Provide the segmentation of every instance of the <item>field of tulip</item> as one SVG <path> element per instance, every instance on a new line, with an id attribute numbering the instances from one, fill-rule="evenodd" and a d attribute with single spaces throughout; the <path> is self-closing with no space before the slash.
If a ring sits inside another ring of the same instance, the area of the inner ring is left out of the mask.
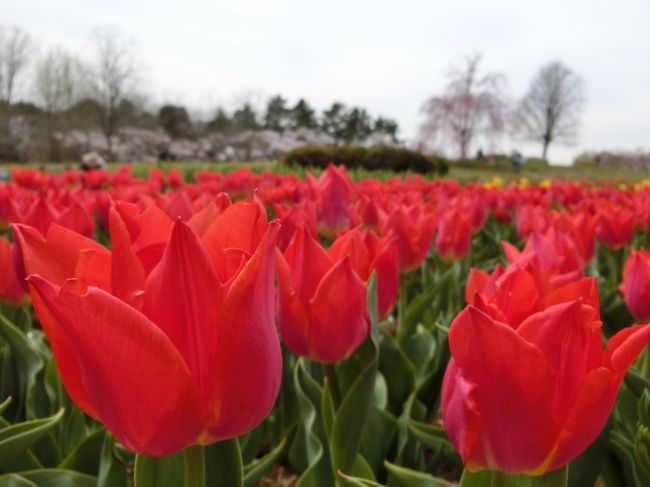
<path id="1" fill-rule="evenodd" d="M 227 174 L 199 170 L 189 182 L 176 170 L 152 169 L 146 177 L 136 177 L 126 165 L 114 171 L 48 173 L 18 168 L 0 186 L 0 487 L 126 486 L 313 487 L 569 486 L 646 487 L 650 485 L 650 324 L 650 233 L 650 183 L 611 184 L 569 181 L 461 183 L 448 179 L 425 180 L 418 176 L 352 180 L 343 168 L 331 166 L 317 178 L 240 169 Z"/>

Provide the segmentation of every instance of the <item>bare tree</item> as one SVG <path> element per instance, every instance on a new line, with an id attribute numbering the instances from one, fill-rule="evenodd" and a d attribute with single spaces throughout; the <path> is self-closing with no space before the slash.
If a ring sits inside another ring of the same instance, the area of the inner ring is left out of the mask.
<path id="1" fill-rule="evenodd" d="M 0 98 L 10 104 L 15 87 L 16 79 L 20 73 L 27 64 L 31 53 L 32 43 L 30 36 L 20 28 L 14 26 L 10 28 L 4 28 L 0 27 Z"/>
<path id="2" fill-rule="evenodd" d="M 525 136 L 530 140 L 542 142 L 543 146 L 542 157 L 546 159 L 548 148 L 553 141 L 571 143 L 577 135 L 579 127 L 579 118 L 585 101 L 584 84 L 581 78 L 571 70 L 558 61 L 554 61 L 542 67 L 532 82 L 527 93 L 521 101 L 515 114 L 515 123 Z"/>
<path id="3" fill-rule="evenodd" d="M 34 75 L 34 87 L 35 93 L 43 108 L 49 112 L 57 112 L 67 108 L 76 101 L 82 90 L 82 80 L 84 68 L 81 62 L 63 48 L 53 47 L 37 63 Z"/>
<path id="4" fill-rule="evenodd" d="M 132 44 L 127 41 L 118 30 L 108 28 L 102 28 L 95 31 L 94 35 L 95 51 L 95 63 L 91 78 L 91 84 L 94 97 L 100 108 L 100 122 L 103 133 L 106 139 L 108 156 L 112 156 L 113 150 L 112 139 L 119 127 L 119 105 L 124 101 L 131 91 L 137 75 L 137 66 L 134 58 Z"/>
<path id="5" fill-rule="evenodd" d="M 39 61 L 36 66 L 34 80 L 34 91 L 37 98 L 40 102 L 44 112 L 46 134 L 49 157 L 51 160 L 56 159 L 54 134 L 60 127 L 64 111 L 74 104 L 79 98 L 82 91 L 82 80 L 84 71 L 82 63 L 62 48 L 56 47 L 49 50 Z"/>
<path id="6" fill-rule="evenodd" d="M 482 56 L 478 55 L 467 56 L 462 67 L 451 71 L 448 83 L 443 94 L 431 98 L 424 103 L 421 109 L 426 118 L 420 128 L 419 143 L 420 147 L 426 147 L 432 140 L 441 139 L 456 146 L 460 159 L 466 159 L 472 142 L 477 135 L 496 134 L 505 129 L 506 105 L 504 93 L 505 77 L 499 73 L 488 73 L 480 76 L 478 67 Z"/>

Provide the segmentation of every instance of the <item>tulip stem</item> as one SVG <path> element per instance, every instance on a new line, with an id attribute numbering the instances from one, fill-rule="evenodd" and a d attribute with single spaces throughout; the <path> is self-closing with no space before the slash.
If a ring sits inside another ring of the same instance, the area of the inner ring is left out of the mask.
<path id="1" fill-rule="evenodd" d="M 333 402 L 335 410 L 338 410 L 341 404 L 342 400 L 340 389 L 338 381 L 334 364 L 323 364 L 324 371 L 329 385 L 331 395 Z"/>
<path id="2" fill-rule="evenodd" d="M 492 471 L 491 476 L 490 487 L 505 487 L 507 484 L 507 475 L 504 473 L 500 471 Z"/>
<path id="3" fill-rule="evenodd" d="M 544 481 L 544 485 L 551 487 L 567 487 L 568 483 L 568 478 L 569 466 L 568 464 L 555 470 L 546 473 L 543 477 Z"/>
<path id="4" fill-rule="evenodd" d="M 186 448 L 184 453 L 185 463 L 185 487 L 205 487 L 205 458 L 204 447 L 201 445 L 193 445 Z"/>

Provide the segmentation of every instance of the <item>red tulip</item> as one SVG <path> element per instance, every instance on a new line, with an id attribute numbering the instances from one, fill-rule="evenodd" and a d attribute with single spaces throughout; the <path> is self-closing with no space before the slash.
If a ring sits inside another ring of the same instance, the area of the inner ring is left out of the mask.
<path id="1" fill-rule="evenodd" d="M 471 214 L 464 213 L 456 210 L 448 210 L 442 216 L 438 224 L 438 231 L 435 242 L 436 251 L 443 259 L 452 261 L 460 259 L 466 255 L 470 248 L 471 244 L 473 226 L 472 225 Z"/>
<path id="2" fill-rule="evenodd" d="M 286 344 L 296 354 L 324 363 L 332 363 L 349 357 L 367 337 L 369 330 L 366 308 L 366 285 L 354 270 L 349 255 L 336 262 L 303 228 L 296 232 L 284 254 L 277 252 L 279 293 L 278 314 L 279 327 Z"/>
<path id="3" fill-rule="evenodd" d="M 345 166 L 335 166 L 331 163 L 317 181 L 310 179 L 311 184 L 314 191 L 318 207 L 319 231 L 324 235 L 330 238 L 334 237 L 338 231 L 349 228 L 352 222 L 352 212 L 353 210 L 352 201 L 354 190 L 354 185 L 351 179 L 346 173 Z"/>
<path id="4" fill-rule="evenodd" d="M 505 269 L 499 264 L 490 275 L 479 269 L 471 269 L 465 292 L 466 304 L 477 304 L 477 300 L 484 304 L 486 310 L 493 318 L 517 328 L 530 314 L 543 310 L 552 305 L 570 301 L 580 298 L 595 309 L 599 309 L 599 297 L 595 277 L 584 277 L 578 273 L 558 274 L 541 269 L 536 258 L 529 255 L 527 259 L 521 260 Z"/>
<path id="5" fill-rule="evenodd" d="M 609 204 L 600 206 L 597 218 L 596 232 L 598 237 L 604 245 L 613 248 L 618 248 L 627 244 L 632 238 L 635 227 L 635 214 L 630 208 L 624 207 L 620 207 Z"/>
<path id="6" fill-rule="evenodd" d="M 638 251 L 632 249 L 628 258 L 624 266 L 623 275 L 623 280 L 621 288 L 625 303 L 632 314 L 638 321 L 650 320 L 650 254 L 642 248 Z"/>
<path id="7" fill-rule="evenodd" d="M 603 353 L 600 326 L 595 310 L 578 300 L 553 306 L 528 318 L 516 329 L 494 319 L 480 305 L 467 307 L 451 324 L 449 339 L 452 356 L 445 375 L 442 392 L 443 425 L 469 471 L 488 469 L 512 473 L 539 475 L 563 466 L 578 456 L 597 436 L 605 424 L 614 404 L 619 386 L 628 368 L 650 340 L 650 325 L 626 328 L 611 338 Z"/>
<path id="8" fill-rule="evenodd" d="M 4 236 L 0 236 L 0 301 L 5 301 L 17 306 L 24 304 L 28 300 L 29 296 L 16 273 L 12 258 L 13 250 L 13 246 Z"/>
<path id="9" fill-rule="evenodd" d="M 380 238 L 372 231 L 362 231 L 356 228 L 339 236 L 332 244 L 328 250 L 329 256 L 335 261 L 342 260 L 345 256 L 349 256 L 352 267 L 363 280 L 367 282 L 373 270 L 376 274 L 377 283 L 378 311 L 381 319 L 390 313 L 396 303 L 399 289 L 399 265 L 395 238 L 391 236 Z"/>
<path id="10" fill-rule="evenodd" d="M 503 242 L 504 251 L 508 259 L 511 264 L 522 258 L 526 258 L 535 256 L 543 270 L 561 274 L 566 273 L 576 273 L 583 274 L 584 272 L 580 255 L 574 240 L 569 235 L 562 233 L 551 227 L 543 234 L 534 231 L 530 236 L 523 251 L 519 252 L 516 248 L 507 242 Z"/>
<path id="11" fill-rule="evenodd" d="M 74 202 L 65 210 L 61 214 L 57 220 L 57 223 L 65 227 L 73 230 L 87 237 L 92 238 L 95 232 L 95 221 L 94 221 L 91 213 L 78 202 Z"/>
<path id="12" fill-rule="evenodd" d="M 396 236 L 401 272 L 408 272 L 418 267 L 426 258 L 429 252 L 436 229 L 437 221 L 436 215 L 422 205 L 414 205 L 404 208 L 395 208 L 381 225 L 382 234 L 386 235 L 392 233 Z"/>
<path id="13" fill-rule="evenodd" d="M 277 223 L 267 225 L 265 212 L 255 203 L 237 203 L 216 217 L 209 226 L 200 225 L 200 234 L 193 229 L 194 222 L 170 221 L 161 209 L 149 209 L 140 214 L 131 205 L 118 205 L 110 213 L 111 252 L 95 242 L 53 223 L 44 238 L 34 228 L 16 225 L 15 229 L 36 312 L 50 342 L 63 382 L 72 399 L 85 412 L 103 423 L 126 448 L 150 456 L 166 455 L 192 444 L 207 444 L 247 432 L 263 420 L 272 407 L 280 385 L 281 354 L 274 322 L 273 270 Z"/>
<path id="14" fill-rule="evenodd" d="M 582 211 L 574 214 L 570 214 L 565 212 L 560 213 L 553 223 L 553 226 L 560 232 L 564 232 L 568 234 L 573 238 L 581 260 L 582 266 L 586 266 L 591 260 L 595 251 L 596 223 L 593 217 L 586 212 Z"/>
<path id="15" fill-rule="evenodd" d="M 278 242 L 278 247 L 283 251 L 287 248 L 294 234 L 298 228 L 304 228 L 308 230 L 312 236 L 318 235 L 318 227 L 317 208 L 313 201 L 305 200 L 298 205 L 290 206 L 283 204 L 278 204 L 274 206 L 275 217 L 280 220 L 281 226 Z"/>
<path id="16" fill-rule="evenodd" d="M 516 215 L 516 226 L 518 239 L 522 240 L 526 240 L 531 233 L 534 232 L 544 233 L 548 227 L 548 209 L 544 207 L 535 205 L 523 205 L 517 207 L 515 211 Z"/>

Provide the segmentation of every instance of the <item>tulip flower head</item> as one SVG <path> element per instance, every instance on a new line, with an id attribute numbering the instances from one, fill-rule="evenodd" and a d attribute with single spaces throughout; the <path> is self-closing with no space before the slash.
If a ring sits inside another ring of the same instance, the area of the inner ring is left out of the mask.
<path id="1" fill-rule="evenodd" d="M 279 290 L 278 309 L 278 320 L 281 333 L 286 344 L 296 354 L 324 363 L 333 363 L 347 358 L 358 348 L 368 335 L 370 329 L 366 311 L 366 285 L 354 270 L 349 255 L 335 261 L 305 229 L 298 229 L 284 253 L 277 252 L 277 266 Z"/>
<path id="2" fill-rule="evenodd" d="M 347 174 L 344 166 L 337 167 L 331 163 L 316 182 L 312 177 L 308 180 L 314 190 L 318 207 L 319 231 L 325 236 L 333 238 L 338 231 L 348 228 L 352 222 L 354 185 L 351 179 Z"/>
<path id="3" fill-rule="evenodd" d="M 339 236 L 332 244 L 328 250 L 328 255 L 336 261 L 342 260 L 345 256 L 349 256 L 352 267 L 366 283 L 374 271 L 377 279 L 378 311 L 380 318 L 387 316 L 396 304 L 399 288 L 399 264 L 395 237 L 388 235 L 381 238 L 371 230 L 362 231 L 357 227 Z"/>
<path id="4" fill-rule="evenodd" d="M 627 244 L 632 238 L 635 227 L 635 214 L 633 210 L 627 207 L 621 206 L 621 207 L 611 204 L 605 204 L 600 207 L 597 219 L 596 234 L 603 244 L 611 248 L 618 248 Z"/>
<path id="5" fill-rule="evenodd" d="M 280 386 L 281 354 L 274 322 L 274 253 L 278 223 L 267 224 L 265 210 L 256 203 L 237 203 L 215 217 L 210 225 L 192 219 L 187 222 L 170 220 L 161 208 L 152 207 L 141 213 L 133 205 L 120 204 L 110 210 L 111 251 L 89 239 L 53 223 L 44 238 L 34 227 L 14 226 L 36 313 L 50 341 L 63 383 L 72 399 L 86 413 L 102 422 L 127 449 L 152 456 L 167 455 L 193 444 L 206 444 L 245 433 L 261 422 L 270 411 Z"/>
<path id="6" fill-rule="evenodd" d="M 423 205 L 414 204 L 409 207 L 398 207 L 391 211 L 381 225 L 383 236 L 392 233 L 396 238 L 401 272 L 408 272 L 418 267 L 426 258 L 429 252 L 437 226 L 437 218 L 435 214 Z"/>
<path id="7" fill-rule="evenodd" d="M 466 308 L 454 320 L 450 329 L 449 341 L 452 357 L 445 374 L 442 392 L 442 404 L 444 427 L 468 470 L 497 470 L 511 474 L 540 475 L 563 466 L 578 456 L 601 432 L 613 407 L 619 386 L 628 368 L 650 340 L 650 324 L 626 328 L 611 338 L 603 351 L 597 310 L 578 299 L 551 306 L 540 312 L 532 314 L 516 328 L 494 318 L 480 300 Z"/>
<path id="8" fill-rule="evenodd" d="M 29 301 L 29 296 L 25 289 L 16 272 L 13 260 L 13 245 L 4 236 L 0 236 L 0 301 L 4 301 L 17 306 L 24 304 Z"/>
<path id="9" fill-rule="evenodd" d="M 472 222 L 469 214 L 466 214 L 456 210 L 448 210 L 442 216 L 438 224 L 438 232 L 435 241 L 436 252 L 445 260 L 453 261 L 458 260 L 465 256 L 470 249 L 472 236 Z"/>
<path id="10" fill-rule="evenodd" d="M 638 321 L 643 321 L 650 320 L 650 254 L 643 248 L 639 250 L 632 249 L 628 258 L 624 266 L 623 275 L 623 281 L 621 288 L 625 303 L 632 314 Z"/>

